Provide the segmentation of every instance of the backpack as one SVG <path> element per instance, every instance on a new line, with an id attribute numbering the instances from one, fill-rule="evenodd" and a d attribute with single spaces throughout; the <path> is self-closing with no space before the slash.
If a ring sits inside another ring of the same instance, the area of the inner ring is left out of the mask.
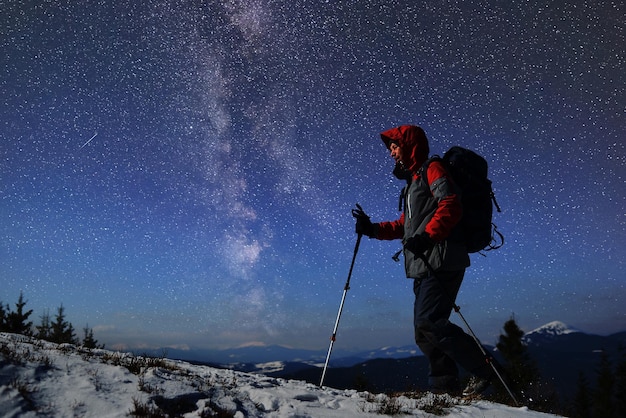
<path id="1" fill-rule="evenodd" d="M 501 212 L 492 189 L 492 182 L 487 178 L 488 166 L 487 162 L 483 157 L 472 151 L 458 146 L 454 146 L 446 152 L 442 158 L 437 156 L 430 158 L 422 167 L 424 173 L 429 163 L 436 159 L 442 161 L 459 190 L 463 209 L 463 215 L 459 223 L 468 252 L 473 253 L 500 248 L 504 242 L 504 237 L 497 229 L 496 225 L 492 223 L 493 205 L 497 211 Z M 422 178 L 427 178 L 423 174 Z"/>

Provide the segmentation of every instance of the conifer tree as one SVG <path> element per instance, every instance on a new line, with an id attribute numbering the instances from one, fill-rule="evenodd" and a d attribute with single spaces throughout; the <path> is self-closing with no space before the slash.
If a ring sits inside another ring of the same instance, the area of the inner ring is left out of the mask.
<path id="1" fill-rule="evenodd" d="M 51 325 L 50 341 L 56 343 L 67 343 L 76 344 L 77 342 L 73 326 L 65 320 L 65 309 L 62 304 L 57 310 L 57 314 L 54 321 Z"/>
<path id="2" fill-rule="evenodd" d="M 16 304 L 16 311 L 8 313 L 7 318 L 8 327 L 8 331 L 13 333 L 26 335 L 28 336 L 32 335 L 32 327 L 33 323 L 28 321 L 29 316 L 32 314 L 32 310 L 25 311 L 24 308 L 27 302 L 24 299 L 23 292 L 20 292 L 20 295 Z"/>
<path id="3" fill-rule="evenodd" d="M 504 324 L 505 335 L 500 335 L 497 348 L 504 358 L 505 361 L 504 370 L 511 389 L 531 403 L 534 409 L 546 412 L 556 412 L 559 407 L 558 397 L 554 389 L 549 387 L 543 382 L 537 365 L 531 358 L 526 345 L 523 341 L 524 331 L 520 329 L 516 322 L 513 316 Z M 498 390 L 499 397 L 504 398 L 503 389 Z"/>
<path id="4" fill-rule="evenodd" d="M 50 318 L 49 311 L 50 310 L 46 309 L 40 319 L 41 320 L 40 325 L 36 326 L 37 331 L 35 335 L 36 338 L 45 340 L 49 340 L 51 335 L 52 329 Z"/>
<path id="5" fill-rule="evenodd" d="M 4 332 L 8 331 L 7 326 L 7 317 L 9 310 L 9 308 L 7 304 L 6 309 L 0 300 L 0 332 Z"/>
<path id="6" fill-rule="evenodd" d="M 602 352 L 597 372 L 597 382 L 593 398 L 593 418 L 610 418 L 614 416 L 614 409 L 612 399 L 615 379 L 608 354 L 604 351 Z"/>
<path id="7" fill-rule="evenodd" d="M 579 372 L 579 376 L 577 382 L 577 389 L 572 405 L 570 416 L 573 418 L 589 418 L 591 415 L 591 409 L 592 411 L 591 402 L 589 384 L 587 379 L 583 372 Z"/>
<path id="8" fill-rule="evenodd" d="M 537 366 L 530 358 L 527 348 L 522 339 L 525 333 L 519 328 L 513 316 L 504 325 L 505 334 L 499 336 L 499 341 L 496 346 L 506 361 L 505 369 L 514 390 L 521 392 L 526 390 L 539 380 L 539 372 Z"/>
<path id="9" fill-rule="evenodd" d="M 94 337 L 92 329 L 88 327 L 88 323 L 84 329 L 83 327 L 84 336 L 82 345 L 86 348 L 104 348 L 104 345 L 99 346 L 97 341 Z"/>
<path id="10" fill-rule="evenodd" d="M 619 347 L 621 356 L 620 361 L 616 369 L 615 376 L 616 381 L 615 382 L 616 416 L 626 417 L 626 348 L 622 346 Z"/>
<path id="11" fill-rule="evenodd" d="M 66 341 L 65 342 L 72 344 L 79 344 L 79 340 L 76 335 L 74 326 L 70 323 L 68 323 L 68 327 L 65 336 Z"/>

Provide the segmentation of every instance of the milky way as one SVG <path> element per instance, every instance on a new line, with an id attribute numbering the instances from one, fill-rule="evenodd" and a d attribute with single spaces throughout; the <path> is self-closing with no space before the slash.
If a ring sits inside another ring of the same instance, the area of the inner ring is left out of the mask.
<path id="1" fill-rule="evenodd" d="M 506 236 L 505 247 L 484 257 L 475 254 L 458 302 L 479 335 L 492 343 L 511 314 L 526 331 L 556 319 L 590 332 L 607 333 L 626 330 L 625 291 L 626 221 L 624 192 L 626 119 L 623 5 L 618 2 L 489 2 L 436 1 L 423 5 L 408 1 L 119 1 L 85 6 L 65 0 L 37 4 L 9 1 L 1 17 L 0 190 L 0 252 L 1 302 L 14 304 L 22 290 L 35 317 L 62 304 L 77 329 L 88 323 L 100 341 L 119 347 L 177 346 L 220 347 L 259 343 L 321 348 L 327 345 L 356 238 L 350 210 L 358 201 L 375 221 L 397 218 L 398 182 L 391 175 L 392 163 L 377 133 L 405 123 L 423 125 L 435 154 L 457 144 L 480 151 L 490 162 L 490 176 L 503 211 L 493 219 Z M 412 292 L 400 265 L 390 259 L 400 244 L 364 239 L 358 256 L 340 333 L 346 348 L 412 343 Z"/>

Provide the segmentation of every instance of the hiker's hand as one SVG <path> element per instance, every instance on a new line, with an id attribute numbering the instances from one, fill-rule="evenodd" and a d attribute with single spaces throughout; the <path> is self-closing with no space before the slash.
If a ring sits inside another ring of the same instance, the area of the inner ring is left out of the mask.
<path id="1" fill-rule="evenodd" d="M 365 235 L 371 238 L 376 237 L 377 233 L 377 225 L 372 223 L 369 216 L 364 212 L 360 205 L 357 204 L 357 209 L 353 209 L 352 212 L 353 217 L 356 219 L 355 232 L 359 234 Z"/>
<path id="2" fill-rule="evenodd" d="M 367 216 L 359 217 L 355 216 L 356 220 L 355 233 L 365 235 L 371 238 L 376 237 L 377 233 L 377 225 L 373 224 Z"/>
<path id="3" fill-rule="evenodd" d="M 435 244 L 433 240 L 425 232 L 414 236 L 406 240 L 404 244 L 404 248 L 416 254 L 422 254 L 431 249 Z"/>

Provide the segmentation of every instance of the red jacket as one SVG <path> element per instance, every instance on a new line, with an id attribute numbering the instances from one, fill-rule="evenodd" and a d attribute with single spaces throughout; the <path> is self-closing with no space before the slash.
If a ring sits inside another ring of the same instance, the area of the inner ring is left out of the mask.
<path id="1" fill-rule="evenodd" d="M 458 223 L 462 216 L 462 208 L 460 200 L 457 194 L 449 194 L 440 200 L 435 213 L 426 226 L 425 232 L 436 242 L 441 242 L 449 236 L 454 226 Z M 403 212 L 398 220 L 379 223 L 378 235 L 377 238 L 383 240 L 403 239 L 404 230 L 404 214 Z M 451 182 L 446 170 L 440 162 L 435 160 L 428 165 L 427 174 L 428 184 L 430 185 L 442 177 L 446 177 L 449 182 Z M 414 174 L 413 181 L 422 181 L 419 174 Z"/>

